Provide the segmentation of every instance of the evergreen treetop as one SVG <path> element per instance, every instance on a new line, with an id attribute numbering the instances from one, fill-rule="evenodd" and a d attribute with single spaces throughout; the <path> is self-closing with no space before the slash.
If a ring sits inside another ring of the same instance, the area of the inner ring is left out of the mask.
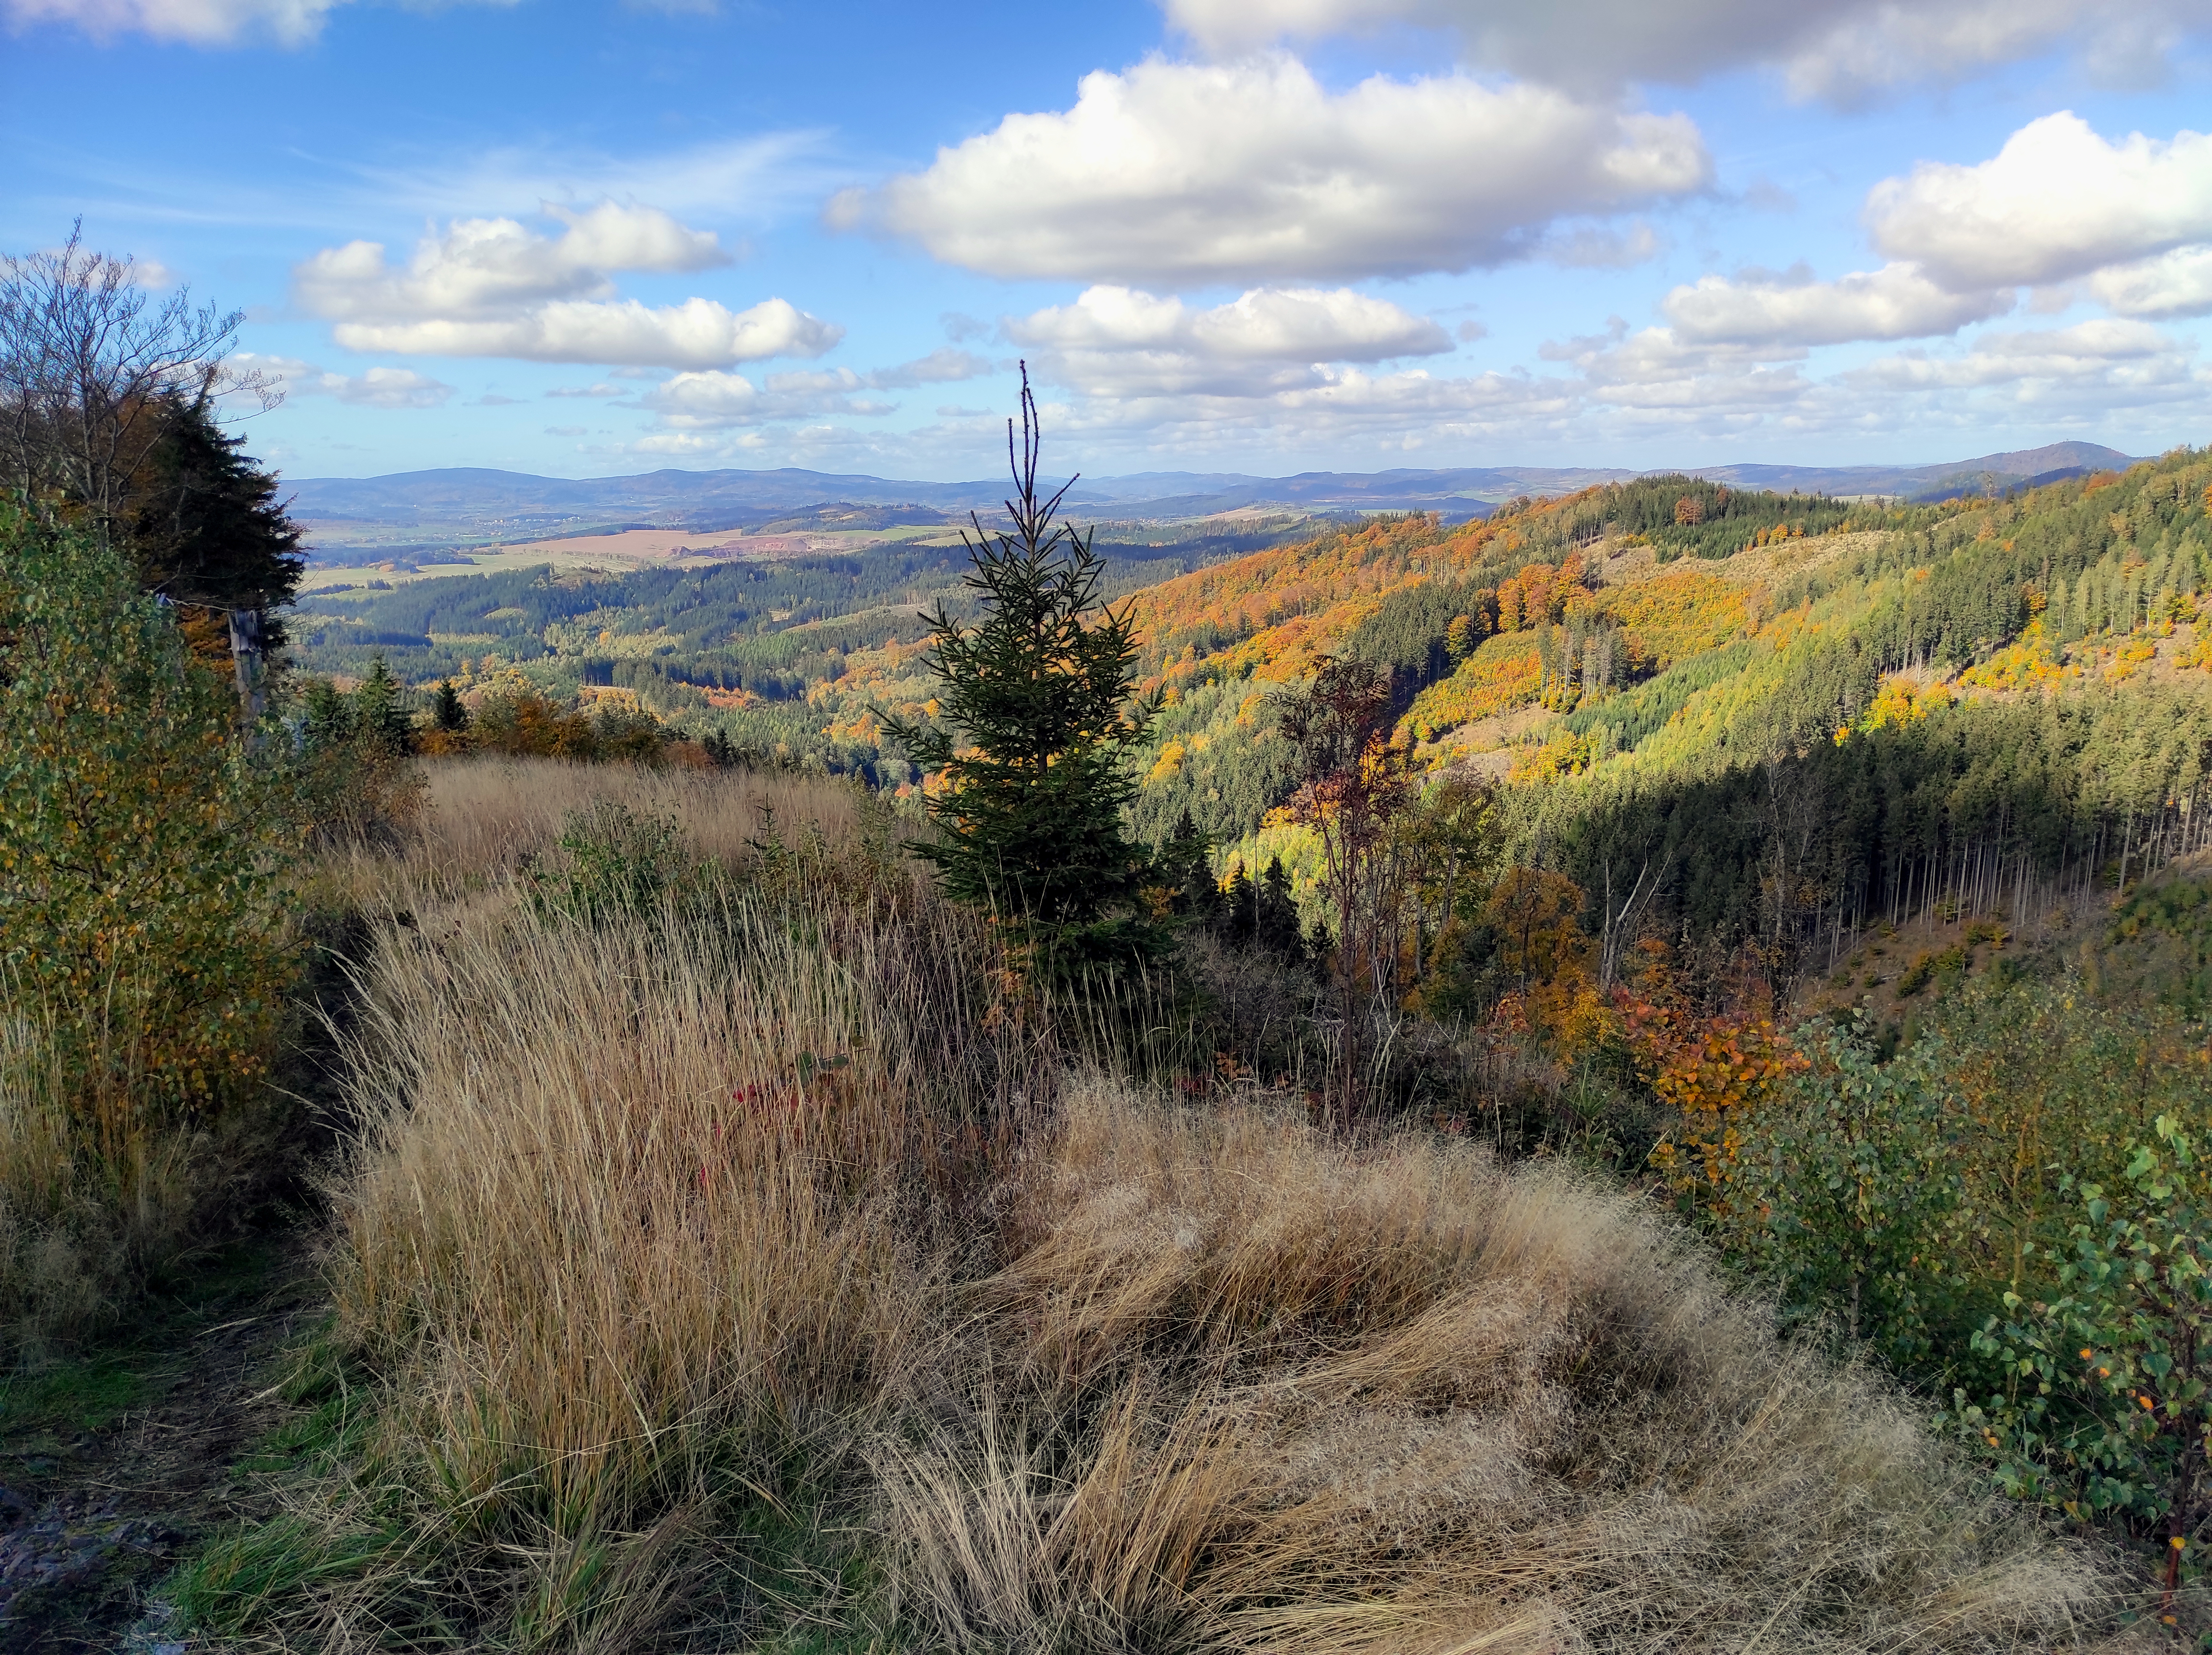
<path id="1" fill-rule="evenodd" d="M 173 409 L 127 501 L 123 518 L 141 585 L 173 600 L 220 609 L 252 609 L 264 615 L 264 641 L 272 650 L 284 643 L 283 629 L 272 614 L 292 603 L 307 563 L 299 549 L 301 535 L 277 497 L 278 480 L 243 452 L 243 438 L 224 435 L 204 398 Z"/>

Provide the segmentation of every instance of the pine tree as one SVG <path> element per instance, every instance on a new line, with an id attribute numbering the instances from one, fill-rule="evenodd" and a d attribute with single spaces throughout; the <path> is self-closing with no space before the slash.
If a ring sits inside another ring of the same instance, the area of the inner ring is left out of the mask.
<path id="1" fill-rule="evenodd" d="M 404 688 L 380 652 L 374 657 L 370 670 L 353 696 L 353 734 L 392 754 L 404 753 L 410 746 L 411 734 L 408 716 L 403 706 Z"/>
<path id="2" fill-rule="evenodd" d="M 974 567 L 964 583 L 981 598 L 981 624 L 965 630 L 939 603 L 927 660 L 939 679 L 943 721 L 915 722 L 878 712 L 886 731 L 926 768 L 939 772 L 950 785 L 927 805 L 945 839 L 915 849 L 936 864 L 942 887 L 954 900 L 993 910 L 1040 963 L 1060 970 L 1128 964 L 1161 953 L 1166 943 L 1158 922 L 1140 910 L 1140 891 L 1154 876 L 1146 855 L 1127 838 L 1122 811 L 1136 790 L 1126 759 L 1157 718 L 1159 699 L 1133 697 L 1137 645 L 1130 611 L 1109 609 L 1097 595 L 1103 568 L 1089 540 L 1056 517 L 1066 487 L 1041 501 L 1036 487 L 1041 432 L 1024 367 L 1019 448 L 1010 420 L 1007 438 L 1016 496 L 1006 503 L 1011 530 L 962 536 Z"/>
<path id="3" fill-rule="evenodd" d="M 293 601 L 307 561 L 299 551 L 300 534 L 276 497 L 278 480 L 242 452 L 243 438 L 225 436 L 205 401 L 179 402 L 164 421 L 164 433 L 130 493 L 124 514 L 128 545 L 143 587 L 174 601 L 215 609 L 256 610 L 264 615 L 264 644 L 272 651 L 285 641 L 281 626 L 269 616 Z"/>
<path id="4" fill-rule="evenodd" d="M 467 710 L 451 680 L 447 679 L 440 682 L 434 699 L 431 712 L 434 727 L 443 732 L 457 734 L 466 730 L 469 721 Z"/>

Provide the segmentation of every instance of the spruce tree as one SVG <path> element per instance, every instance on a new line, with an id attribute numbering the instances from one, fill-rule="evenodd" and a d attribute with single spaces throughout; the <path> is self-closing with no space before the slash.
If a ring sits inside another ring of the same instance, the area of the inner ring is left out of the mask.
<path id="1" fill-rule="evenodd" d="M 1207 924 L 1220 913 L 1223 901 L 1221 891 L 1213 876 L 1210 858 L 1212 845 L 1197 828 L 1188 808 L 1184 809 L 1158 857 L 1158 870 L 1164 887 L 1171 891 L 1173 910 L 1177 916 Z"/>
<path id="2" fill-rule="evenodd" d="M 164 418 L 164 433 L 130 491 L 123 516 L 128 546 L 142 585 L 173 601 L 205 608 L 259 611 L 264 617 L 263 641 L 271 650 L 282 647 L 285 635 L 274 613 L 293 602 L 307 562 L 299 549 L 301 535 L 277 497 L 278 480 L 243 452 L 243 438 L 224 435 L 205 399 L 179 403 Z"/>
<path id="3" fill-rule="evenodd" d="M 354 733 L 362 740 L 396 755 L 408 751 L 412 743 L 410 723 L 404 705 L 404 688 L 390 670 L 381 652 L 374 656 L 370 670 L 354 694 Z"/>
<path id="4" fill-rule="evenodd" d="M 1230 942 L 1239 948 L 1250 947 L 1257 942 L 1260 932 L 1260 916 L 1258 891 L 1240 857 L 1235 864 L 1223 892 L 1224 930 Z"/>
<path id="5" fill-rule="evenodd" d="M 1257 892 L 1255 942 L 1287 960 L 1301 961 L 1307 951 L 1290 876 L 1282 864 L 1279 855 L 1273 855 L 1265 870 Z"/>
<path id="6" fill-rule="evenodd" d="M 452 681 L 447 679 L 441 681 L 434 695 L 431 709 L 433 722 L 436 730 L 451 734 L 457 734 L 466 730 L 469 721 L 467 710 Z"/>
<path id="7" fill-rule="evenodd" d="M 927 801 L 943 840 L 914 847 L 936 865 L 942 888 L 957 900 L 992 910 L 1040 965 L 1059 972 L 1128 965 L 1163 952 L 1166 938 L 1140 894 L 1154 876 L 1147 856 L 1126 836 L 1122 810 L 1135 791 L 1127 755 L 1148 734 L 1160 702 L 1133 696 L 1137 645 L 1129 609 L 1114 610 L 1098 597 L 1103 567 L 1085 535 L 1058 518 L 1066 487 L 1040 500 L 1036 480 L 1042 434 L 1024 367 L 1018 448 L 1011 419 L 1007 436 L 1015 494 L 1006 503 L 1010 529 L 962 535 L 973 567 L 964 583 L 981 599 L 981 623 L 963 629 L 940 603 L 932 621 L 928 662 L 939 678 L 942 718 L 915 722 L 879 712 L 887 732 L 948 785 Z"/>

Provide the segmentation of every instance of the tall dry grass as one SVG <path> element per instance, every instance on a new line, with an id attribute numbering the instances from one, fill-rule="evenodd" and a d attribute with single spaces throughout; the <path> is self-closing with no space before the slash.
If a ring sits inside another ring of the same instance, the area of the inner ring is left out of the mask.
<path id="1" fill-rule="evenodd" d="M 0 1363 L 32 1368 L 112 1326 L 153 1282 L 192 1257 L 234 1238 L 240 1214 L 258 1207 L 283 1180 L 279 1153 L 292 1119 L 289 1100 L 271 1086 L 227 1086 L 210 1107 L 180 1110 L 129 1060 L 145 1044 L 142 996 L 117 995 L 118 1005 L 76 1006 L 59 1014 L 1 974 L 0 1030 Z M 70 1040 L 56 1025 L 70 1014 L 92 1028 Z M 88 1046 L 103 1058 L 96 1081 L 88 1077 L 82 1055 Z"/>
<path id="2" fill-rule="evenodd" d="M 2093 1646 L 2130 1592 L 2108 1558 L 2055 1539 L 1990 1497 L 1985 1479 L 1945 1452 L 1892 1385 L 1776 1338 L 1765 1308 L 1724 1290 L 1691 1241 L 1626 1196 L 1550 1162 L 1508 1170 L 1467 1145 L 1414 1137 L 1354 1152 L 1292 1116 L 1254 1106 L 1171 1112 L 1097 1082 L 1069 1099 L 1061 1131 L 1025 1186 L 1019 1218 L 1035 1240 L 976 1294 L 980 1330 L 929 1403 L 932 1428 L 882 1440 L 873 1454 L 902 1611 L 947 1647 L 1437 1654 L 1472 1650 L 2021 1650 Z"/>
<path id="3" fill-rule="evenodd" d="M 560 814 L 513 800 L 534 773 L 574 809 L 590 778 L 543 766 L 494 785 L 455 768 L 438 782 L 444 844 L 378 923 L 347 1047 L 355 1142 L 333 1190 L 339 1342 L 374 1396 L 374 1422 L 276 1525 L 211 1551 L 196 1579 L 207 1618 L 252 1644 L 331 1652 L 384 1648 L 1184 1652 L 2013 1651 L 2100 1648 L 2128 1589 L 2109 1560 L 2000 1506 L 1888 1384 L 1775 1338 L 1765 1308 L 1724 1288 L 1692 1241 L 1632 1198 L 1552 1163 L 1509 1169 L 1467 1143 L 1419 1135 L 1351 1147 L 1266 1102 L 1170 1106 L 1097 1073 L 1071 1081 L 1048 1014 L 1000 969 L 988 933 L 884 850 L 829 836 L 790 858 L 746 852 L 705 902 L 586 920 L 537 912 L 489 848 L 514 840 L 465 821 L 476 796 L 557 833 Z M 726 823 L 747 811 L 744 779 L 625 799 Z"/>
<path id="4" fill-rule="evenodd" d="M 777 774 L 576 764 L 548 759 L 424 761 L 428 787 L 422 828 L 398 860 L 411 875 L 448 882 L 497 876 L 553 848 L 569 815 L 609 801 L 641 817 L 672 819 L 698 854 L 721 863 L 742 862 L 771 834 L 793 842 L 813 832 L 830 844 L 848 843 L 860 830 L 866 795 L 850 782 Z"/>
<path id="5" fill-rule="evenodd" d="M 948 1273 L 969 1239 L 957 1227 L 1054 1079 L 1004 979 L 977 968 L 988 948 L 975 919 L 929 900 L 909 868 L 825 839 L 813 853 L 759 857 L 665 911 L 588 921 L 536 913 L 515 883 L 424 880 L 411 906 L 379 918 L 345 1051 L 353 1146 L 334 1186 L 337 1343 L 377 1376 L 382 1421 L 349 1490 L 314 1490 L 293 1516 L 334 1558 L 267 1630 L 286 1647 L 382 1648 L 459 1627 L 487 1647 L 644 1648 L 701 1626 L 743 1623 L 784 1566 L 761 1562 L 742 1531 L 821 1498 L 810 1480 L 878 1427 L 941 1327 Z M 260 1565 L 249 1545 L 215 1555 L 200 1594 L 243 1628 L 264 1605 L 236 1601 Z M 673 795 L 698 815 L 751 809 L 734 788 Z"/>

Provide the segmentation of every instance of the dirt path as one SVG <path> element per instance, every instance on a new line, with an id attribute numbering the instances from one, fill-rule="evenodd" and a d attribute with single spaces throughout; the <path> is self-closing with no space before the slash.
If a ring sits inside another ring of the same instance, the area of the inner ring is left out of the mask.
<path id="1" fill-rule="evenodd" d="M 225 1251 L 172 1294 L 150 1300 L 115 1338 L 37 1374 L 0 1382 L 0 1652 L 156 1651 L 181 1655 L 190 1644 L 166 1639 L 148 1619 L 148 1593 L 187 1549 L 227 1524 L 256 1513 L 252 1490 L 229 1475 L 242 1452 L 271 1428 L 284 1409 L 268 1391 L 284 1346 L 321 1318 L 329 1302 L 305 1236 L 294 1232 L 261 1236 Z"/>

